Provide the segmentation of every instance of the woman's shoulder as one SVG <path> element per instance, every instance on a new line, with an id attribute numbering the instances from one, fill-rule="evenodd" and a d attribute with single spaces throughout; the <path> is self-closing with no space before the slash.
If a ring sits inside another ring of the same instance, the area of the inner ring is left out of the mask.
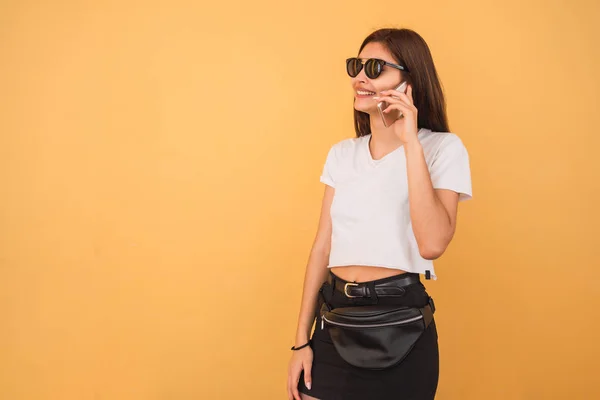
<path id="1" fill-rule="evenodd" d="M 466 153 L 466 149 L 460 137 L 456 134 L 452 132 L 438 132 L 429 130 L 420 140 L 422 146 L 428 163 L 432 163 L 435 159 L 448 152 L 454 152 L 458 151 Z"/>
<path id="2" fill-rule="evenodd" d="M 352 153 L 357 151 L 364 142 L 366 140 L 368 140 L 368 136 L 355 137 L 347 138 L 339 140 L 335 142 L 331 146 L 331 150 L 335 152 L 337 155 L 341 156 L 348 155 Z"/>
<path id="3" fill-rule="evenodd" d="M 442 150 L 447 147 L 464 147 L 463 141 L 461 139 L 458 135 L 452 132 L 439 132 L 428 130 L 426 130 L 424 134 L 420 137 L 420 142 L 423 147 L 426 151 L 430 151 L 437 152 Z"/>
<path id="4" fill-rule="evenodd" d="M 461 141 L 457 134 L 450 132 L 443 132 L 433 131 L 425 128 L 420 140 L 421 144 L 425 146 L 434 147 L 438 148 L 441 144 L 448 143 L 455 141 Z"/>

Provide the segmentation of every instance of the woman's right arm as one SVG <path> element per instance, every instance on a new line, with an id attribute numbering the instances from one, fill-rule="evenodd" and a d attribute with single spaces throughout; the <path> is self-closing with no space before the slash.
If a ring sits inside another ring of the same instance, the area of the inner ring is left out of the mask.
<path id="1" fill-rule="evenodd" d="M 327 278 L 328 268 L 327 270 L 331 245 L 331 238 L 332 228 L 330 212 L 331 205 L 335 191 L 331 186 L 326 185 L 323 198 L 318 228 L 310 253 L 305 273 L 302 298 L 300 308 L 296 335 L 295 346 L 300 346 L 306 343 L 310 337 L 310 333 L 315 317 L 315 309 L 317 302 L 317 295 L 320 288 Z"/>
<path id="2" fill-rule="evenodd" d="M 331 238 L 332 228 L 330 212 L 331 205 L 334 195 L 334 188 L 326 184 L 322 205 L 318 228 L 310 253 L 305 273 L 302 297 L 298 321 L 295 343 L 296 348 L 308 342 L 315 317 L 315 310 L 317 302 L 317 294 L 322 284 L 326 281 L 328 270 L 328 263 L 331 244 Z M 293 352 L 288 371 L 288 398 L 301 400 L 297 388 L 300 373 L 303 369 L 305 385 L 310 389 L 311 385 L 312 353 L 311 347 L 307 347 Z"/>

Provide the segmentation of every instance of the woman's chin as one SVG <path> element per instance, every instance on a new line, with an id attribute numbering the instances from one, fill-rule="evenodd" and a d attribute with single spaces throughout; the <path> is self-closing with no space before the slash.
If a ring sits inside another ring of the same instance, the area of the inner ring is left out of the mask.
<path id="1" fill-rule="evenodd" d="M 378 112 L 376 107 L 369 107 L 371 108 L 365 107 L 354 107 L 355 110 L 360 112 L 368 114 L 371 116 L 377 114 Z"/>

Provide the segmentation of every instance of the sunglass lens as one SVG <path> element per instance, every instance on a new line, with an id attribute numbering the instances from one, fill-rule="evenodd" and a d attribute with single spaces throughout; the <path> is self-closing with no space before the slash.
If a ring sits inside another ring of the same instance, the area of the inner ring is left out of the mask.
<path id="1" fill-rule="evenodd" d="M 381 73 L 383 66 L 379 61 L 380 60 L 373 59 L 369 59 L 365 64 L 365 72 L 367 76 L 371 79 L 374 79 L 378 77 Z"/>
<path id="2" fill-rule="evenodd" d="M 362 64 L 360 59 L 356 58 L 348 58 L 346 66 L 348 75 L 352 77 L 356 77 L 360 72 L 362 68 Z"/>

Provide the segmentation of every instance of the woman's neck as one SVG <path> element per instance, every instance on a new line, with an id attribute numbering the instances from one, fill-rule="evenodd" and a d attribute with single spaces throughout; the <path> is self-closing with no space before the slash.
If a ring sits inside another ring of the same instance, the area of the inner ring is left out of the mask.
<path id="1" fill-rule="evenodd" d="M 392 150 L 402 145 L 401 141 L 394 132 L 393 126 L 386 127 L 378 114 L 376 115 L 370 115 L 370 123 L 371 133 L 372 137 L 370 142 L 371 149 L 376 148 L 379 150 L 383 151 L 391 149 Z M 375 145 L 376 147 L 372 146 Z"/>

